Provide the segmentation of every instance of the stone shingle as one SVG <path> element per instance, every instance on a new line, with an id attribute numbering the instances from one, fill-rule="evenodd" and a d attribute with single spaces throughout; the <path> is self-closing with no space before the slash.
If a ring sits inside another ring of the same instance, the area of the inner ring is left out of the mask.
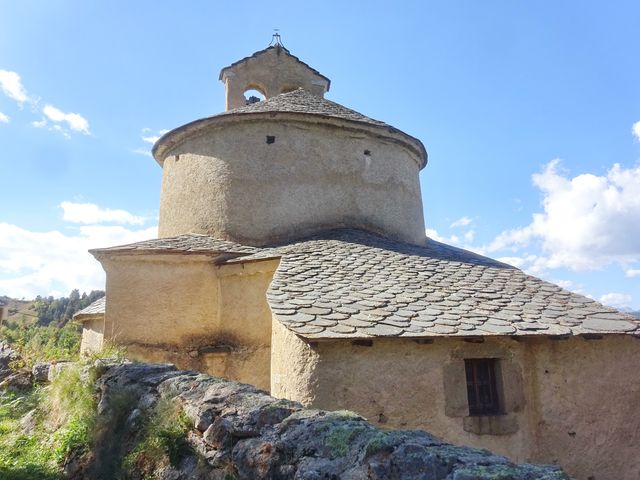
<path id="1" fill-rule="evenodd" d="M 337 118 L 359 122 L 387 128 L 397 131 L 398 130 L 382 121 L 375 120 L 360 113 L 319 96 L 310 93 L 302 89 L 297 89 L 293 91 L 274 96 L 266 100 L 230 110 L 216 115 L 217 117 L 238 114 L 263 113 L 304 113 Z"/>
<path id="2" fill-rule="evenodd" d="M 280 295 L 285 286 L 290 290 L 301 284 L 313 286 L 318 299 L 331 297 L 331 305 L 305 324 L 319 326 L 318 330 L 288 328 L 304 337 L 318 339 L 335 337 L 338 332 L 342 338 L 381 336 L 423 337 L 437 336 L 536 335 L 577 335 L 591 333 L 640 333 L 640 322 L 629 316 L 527 274 L 516 268 L 482 256 L 428 239 L 425 247 L 409 245 L 357 230 L 334 230 L 296 243 L 261 249 L 258 253 L 229 261 L 238 262 L 261 257 L 281 256 L 280 266 L 274 276 L 268 295 Z M 286 308 L 302 309 L 295 304 L 295 297 L 280 298 Z M 321 320 L 332 320 L 337 326 L 322 328 Z"/>
<path id="3" fill-rule="evenodd" d="M 106 301 L 106 297 L 102 297 L 95 301 L 88 306 L 81 310 L 75 313 L 73 316 L 74 319 L 81 321 L 84 319 L 98 315 L 104 315 L 105 311 Z"/>
<path id="4" fill-rule="evenodd" d="M 90 250 L 91 254 L 114 253 L 152 252 L 165 253 L 213 253 L 250 254 L 259 252 L 260 250 L 256 248 L 222 240 L 219 240 L 206 235 L 196 234 L 186 234 L 167 238 L 161 238 L 129 244 L 106 248 L 94 249 Z"/>
<path id="5" fill-rule="evenodd" d="M 206 253 L 219 256 L 218 262 L 230 264 L 279 257 L 280 262 L 267 293 L 267 298 L 275 317 L 296 334 L 310 339 L 351 338 L 390 336 L 413 337 L 511 335 L 548 335 L 557 336 L 601 333 L 624 334 L 640 334 L 640 320 L 527 274 L 512 266 L 429 239 L 425 246 L 410 245 L 358 230 L 338 229 L 292 243 L 261 248 L 244 246 L 201 235 L 184 235 L 98 250 L 97 253 L 146 252 Z"/>

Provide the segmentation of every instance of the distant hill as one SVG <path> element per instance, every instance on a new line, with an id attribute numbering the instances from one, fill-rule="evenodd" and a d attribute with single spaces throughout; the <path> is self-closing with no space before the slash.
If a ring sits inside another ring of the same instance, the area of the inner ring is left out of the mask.
<path id="1" fill-rule="evenodd" d="M 67 297 L 54 298 L 53 296 L 45 297 L 38 296 L 33 300 L 19 300 L 6 296 L 0 296 L 0 300 L 7 304 L 8 308 L 8 316 L 5 323 L 28 325 L 34 323 L 41 325 L 48 325 L 52 324 L 61 327 L 65 325 L 73 316 L 77 312 L 105 295 L 105 291 L 97 290 L 91 291 L 89 294 L 85 293 L 80 294 L 78 290 L 74 289 Z"/>
<path id="2" fill-rule="evenodd" d="M 5 296 L 0 296 L 0 300 L 8 306 L 8 316 L 6 320 L 10 322 L 29 323 L 37 321 L 37 315 L 33 307 L 34 301 L 32 300 L 20 300 Z"/>
<path id="3" fill-rule="evenodd" d="M 640 310 L 636 310 L 638 311 L 632 311 L 626 312 L 629 314 L 639 319 L 640 319 Z"/>

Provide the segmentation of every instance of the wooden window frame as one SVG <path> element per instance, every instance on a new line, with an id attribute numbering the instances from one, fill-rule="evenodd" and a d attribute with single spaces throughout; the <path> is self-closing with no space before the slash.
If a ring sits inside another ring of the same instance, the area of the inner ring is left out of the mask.
<path id="1" fill-rule="evenodd" d="M 499 359 L 495 358 L 464 358 L 467 393 L 467 397 L 469 409 L 469 416 L 489 416 L 500 415 L 504 413 L 502 405 L 501 382 L 499 364 Z"/>

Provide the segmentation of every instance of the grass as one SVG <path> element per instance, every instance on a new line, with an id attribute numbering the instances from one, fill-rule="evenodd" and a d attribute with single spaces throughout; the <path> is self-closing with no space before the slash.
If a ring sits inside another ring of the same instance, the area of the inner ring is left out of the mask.
<path id="1" fill-rule="evenodd" d="M 63 467 L 71 457 L 80 463 L 92 459 L 85 472 L 92 478 L 146 478 L 161 466 L 177 466 L 185 456 L 194 454 L 185 437 L 191 425 L 176 399 L 161 399 L 151 415 L 140 419 L 140 433 L 133 439 L 118 441 L 123 435 L 126 422 L 136 400 L 132 391 L 126 389 L 113 393 L 108 397 L 109 405 L 103 416 L 97 417 L 97 397 L 95 382 L 100 372 L 100 365 L 94 361 L 103 358 L 123 360 L 125 351 L 107 345 L 100 353 L 79 360 L 80 335 L 76 325 L 70 323 L 61 328 L 46 326 L 32 326 L 26 329 L 19 325 L 6 325 L 0 328 L 0 339 L 9 341 L 24 359 L 17 367 L 32 366 L 36 361 L 57 360 L 77 360 L 61 371 L 48 386 L 36 386 L 18 393 L 0 392 L 0 480 L 13 480 L 32 479 L 57 480 L 63 478 Z M 33 428 L 28 433 L 23 430 L 20 422 L 28 412 L 33 419 Z"/>
<path id="2" fill-rule="evenodd" d="M 70 322 L 61 328 L 51 325 L 47 326 L 27 325 L 12 323 L 0 327 L 0 340 L 6 340 L 19 353 L 22 359 L 22 364 L 15 367 L 25 366 L 30 367 L 39 361 L 62 360 L 78 360 L 80 347 L 81 336 L 80 325 L 74 322 Z"/>
<path id="3" fill-rule="evenodd" d="M 332 454 L 335 456 L 344 456 L 348 453 L 352 443 L 355 439 L 366 430 L 363 426 L 341 425 L 336 427 L 326 438 L 325 443 L 331 450 Z"/>
<path id="4" fill-rule="evenodd" d="M 80 454 L 87 451 L 91 445 L 91 433 L 95 424 L 96 412 L 96 403 L 91 376 L 86 366 L 76 365 L 61 372 L 48 387 L 35 386 L 30 390 L 18 393 L 0 392 L 0 480 L 41 479 L 62 479 L 62 466 L 71 454 Z M 33 431 L 25 432 L 21 425 L 21 419 L 28 413 L 33 416 Z"/>
<path id="5" fill-rule="evenodd" d="M 19 395 L 12 393 L 0 394 L 0 479 L 4 480 L 37 479 L 61 479 L 60 468 L 55 464 L 51 449 L 38 430 L 28 434 L 23 432 L 20 423 L 22 417 L 39 406 L 43 395 L 42 389 L 36 389 Z"/>
<path id="6" fill-rule="evenodd" d="M 181 460 L 193 451 L 187 442 L 186 435 L 190 427 L 190 422 L 177 401 L 171 398 L 163 398 L 157 403 L 152 414 L 145 419 L 142 429 L 142 433 L 140 441 L 136 447 L 123 461 L 124 471 L 130 474 L 134 472 L 141 473 L 146 477 L 159 467 L 165 465 L 178 466 Z"/>
<path id="7" fill-rule="evenodd" d="M 78 364 L 65 369 L 58 374 L 48 388 L 48 394 L 43 404 L 47 414 L 46 423 L 48 427 L 54 429 L 53 438 L 54 449 L 53 453 L 55 461 L 60 465 L 72 453 L 81 454 L 87 451 L 91 445 L 91 433 L 94 429 L 96 422 L 96 396 L 94 390 L 95 376 L 91 368 Z"/>
<path id="8" fill-rule="evenodd" d="M 388 448 L 392 447 L 393 443 L 393 438 L 385 432 L 377 432 L 370 438 L 366 445 L 365 450 L 365 457 L 368 457 Z"/>
<path id="9" fill-rule="evenodd" d="M 18 393 L 0 390 L 0 480 L 41 479 L 63 479 L 60 466 L 70 452 L 87 445 L 91 418 L 95 411 L 95 401 L 89 388 L 82 381 L 78 367 L 64 372 L 48 387 L 37 386 Z M 77 324 L 69 323 L 65 327 L 7 324 L 0 328 L 0 339 L 9 342 L 22 358 L 14 364 L 13 368 L 30 367 L 38 361 L 55 359 L 62 360 L 77 360 L 81 335 Z M 32 417 L 33 430 L 25 433 L 20 422 L 29 412 Z"/>

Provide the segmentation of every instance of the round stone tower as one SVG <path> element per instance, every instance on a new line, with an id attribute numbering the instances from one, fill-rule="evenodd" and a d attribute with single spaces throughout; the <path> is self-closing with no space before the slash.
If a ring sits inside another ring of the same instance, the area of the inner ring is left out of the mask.
<path id="1" fill-rule="evenodd" d="M 329 79 L 299 60 L 279 43 L 222 69 L 220 76 L 226 87 L 227 112 L 186 124 L 167 133 L 154 145 L 153 155 L 163 169 L 159 227 L 160 237 L 197 233 L 250 245 L 264 245 L 290 240 L 331 228 L 360 228 L 414 244 L 425 243 L 425 232 L 418 174 L 427 162 L 426 150 L 420 141 L 382 122 L 377 121 L 323 98 L 330 85 Z M 244 93 L 251 88 L 260 91 L 266 99 L 252 104 L 245 100 Z"/>

